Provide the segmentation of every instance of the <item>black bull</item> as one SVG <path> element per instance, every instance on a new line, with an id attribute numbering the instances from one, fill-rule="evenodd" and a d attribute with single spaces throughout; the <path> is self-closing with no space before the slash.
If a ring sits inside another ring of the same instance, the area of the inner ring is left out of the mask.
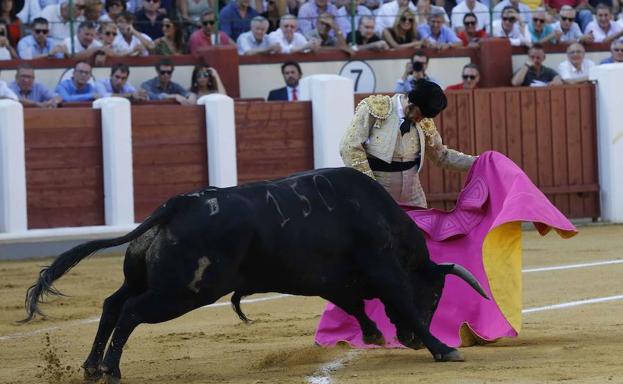
<path id="1" fill-rule="evenodd" d="M 417 348 L 422 342 L 437 361 L 461 361 L 461 355 L 432 336 L 428 328 L 442 291 L 446 273 L 458 275 L 486 297 L 474 277 L 459 265 L 437 265 L 430 260 L 423 235 L 415 224 L 380 185 L 364 174 L 349 168 L 337 168 L 305 172 L 287 178 L 222 189 L 212 188 L 171 198 L 134 230 L 122 237 L 84 243 L 58 256 L 49 267 L 43 269 L 37 282 L 27 291 L 26 306 L 29 320 L 41 312 L 38 305 L 45 293 L 59 294 L 51 284 L 83 259 L 100 249 L 130 242 L 124 261 L 125 280 L 122 286 L 104 302 L 102 315 L 92 349 L 83 366 L 86 378 L 95 379 L 105 373 L 108 383 L 119 383 L 121 375 L 119 366 L 123 345 L 138 324 L 164 322 L 211 303 L 234 291 L 232 302 L 238 315 L 245 320 L 239 305 L 241 296 L 265 292 L 274 292 L 324 297 L 358 319 L 367 343 L 384 344 L 382 334 L 364 312 L 364 299 L 380 298 L 392 323 L 396 325 L 399 340 L 406 346 Z"/>

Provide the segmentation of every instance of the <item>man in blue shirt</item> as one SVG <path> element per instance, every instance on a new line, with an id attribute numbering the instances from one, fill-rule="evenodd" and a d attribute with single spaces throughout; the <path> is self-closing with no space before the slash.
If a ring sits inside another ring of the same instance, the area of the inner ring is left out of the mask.
<path id="1" fill-rule="evenodd" d="M 49 25 L 47 19 L 40 17 L 34 19 L 30 35 L 24 37 L 19 41 L 17 46 L 18 56 L 22 59 L 33 59 L 41 57 L 48 57 L 63 58 L 68 54 L 65 45 L 55 43 L 54 39 L 48 37 L 49 33 Z"/>
<path id="2" fill-rule="evenodd" d="M 445 14 L 442 9 L 432 8 L 429 15 L 427 24 L 420 25 L 417 29 L 421 39 L 424 40 L 424 44 L 429 47 L 444 50 L 453 47 L 462 47 L 462 42 L 456 35 L 452 29 L 444 25 Z"/>
<path id="3" fill-rule="evenodd" d="M 221 31 L 226 34 L 235 41 L 239 35 L 250 30 L 251 21 L 255 16 L 259 16 L 259 13 L 253 8 L 249 6 L 250 0 L 236 0 L 231 2 L 220 11 L 219 16 L 219 24 Z"/>
<path id="4" fill-rule="evenodd" d="M 48 89 L 42 84 L 35 82 L 35 77 L 34 70 L 30 64 L 25 63 L 18 65 L 15 80 L 8 87 L 18 96 L 19 100 L 22 104 L 40 107 L 46 107 L 55 108 L 63 99 Z"/>
<path id="5" fill-rule="evenodd" d="M 91 66 L 89 63 L 82 61 L 78 61 L 74 67 L 72 78 L 61 81 L 56 87 L 56 91 L 66 102 L 85 101 L 91 101 L 99 98 L 105 96 L 106 93 L 102 86 L 98 83 L 90 83 L 91 77 Z"/>
<path id="6" fill-rule="evenodd" d="M 174 69 L 174 65 L 170 59 L 163 58 L 156 64 L 155 68 L 158 74 L 156 77 L 146 81 L 141 84 L 141 88 L 147 92 L 150 100 L 155 100 L 174 99 L 179 103 L 183 105 L 190 105 L 194 104 L 191 93 L 180 85 L 172 81 L 171 80 Z"/>
<path id="7" fill-rule="evenodd" d="M 135 101 L 144 100 L 148 100 L 149 97 L 146 91 L 142 89 L 138 92 L 128 81 L 130 70 L 126 64 L 118 63 L 111 67 L 111 74 L 110 78 L 102 79 L 100 83 L 106 91 L 106 96 L 114 96 L 127 98 Z"/>

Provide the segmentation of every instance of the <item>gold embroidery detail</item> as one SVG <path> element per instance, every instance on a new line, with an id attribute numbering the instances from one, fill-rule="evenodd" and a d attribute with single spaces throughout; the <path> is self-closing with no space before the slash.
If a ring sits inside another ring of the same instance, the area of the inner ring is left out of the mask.
<path id="1" fill-rule="evenodd" d="M 368 105 L 369 113 L 375 118 L 384 120 L 389 116 L 392 110 L 392 105 L 390 97 L 385 95 L 373 95 L 364 99 L 361 103 L 365 103 Z"/>
<path id="2" fill-rule="evenodd" d="M 431 137 L 438 132 L 437 131 L 437 130 L 433 119 L 429 118 L 424 118 L 418 123 L 420 126 L 423 132 L 426 136 Z"/>

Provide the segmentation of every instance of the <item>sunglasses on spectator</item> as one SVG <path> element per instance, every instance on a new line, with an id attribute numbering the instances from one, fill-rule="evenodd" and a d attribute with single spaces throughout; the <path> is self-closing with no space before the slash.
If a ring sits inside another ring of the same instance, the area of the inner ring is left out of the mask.
<path id="1" fill-rule="evenodd" d="M 545 19 L 535 18 L 533 18 L 533 22 L 536 23 L 545 23 Z"/>
<path id="2" fill-rule="evenodd" d="M 623 48 L 613 48 L 614 53 L 615 52 L 619 52 L 617 53 L 623 52 Z"/>
<path id="3" fill-rule="evenodd" d="M 562 17 L 561 16 L 561 20 L 570 22 L 574 21 L 574 18 Z"/>
<path id="4" fill-rule="evenodd" d="M 117 36 L 117 32 L 113 31 L 106 31 L 104 34 L 107 36 Z"/>
<path id="5" fill-rule="evenodd" d="M 167 29 L 172 28 L 173 25 L 171 24 L 163 24 L 163 27 Z"/>
<path id="6" fill-rule="evenodd" d="M 159 0 L 144 0 L 145 2 L 158 3 L 161 1 Z"/>
<path id="7" fill-rule="evenodd" d="M 34 29 L 35 34 L 48 34 L 49 30 L 47 29 Z"/>
<path id="8" fill-rule="evenodd" d="M 173 71 L 174 70 L 159 70 L 159 74 L 162 75 L 172 75 Z"/>
<path id="9" fill-rule="evenodd" d="M 503 17 L 503 19 L 502 17 L 503 21 L 507 21 L 514 22 L 516 21 L 516 17 Z"/>
<path id="10" fill-rule="evenodd" d="M 197 76 L 199 78 L 208 78 L 210 77 L 210 73 L 206 71 L 201 71 L 203 72 L 199 72 Z"/>
<path id="11" fill-rule="evenodd" d="M 476 21 L 465 21 L 464 24 L 466 26 L 471 26 L 476 25 Z"/>
<path id="12" fill-rule="evenodd" d="M 407 22 L 411 23 L 415 20 L 413 18 L 403 17 L 401 17 L 400 21 L 403 22 Z"/>
<path id="13" fill-rule="evenodd" d="M 462 78 L 465 80 L 475 80 L 477 76 L 471 75 L 462 75 Z"/>
<path id="14" fill-rule="evenodd" d="M 568 52 L 570 54 L 583 54 L 584 52 L 585 51 L 577 50 L 573 50 Z"/>
<path id="15" fill-rule="evenodd" d="M 210 25 L 213 25 L 217 22 L 214 20 L 206 20 L 202 21 L 202 23 L 204 26 Z"/>

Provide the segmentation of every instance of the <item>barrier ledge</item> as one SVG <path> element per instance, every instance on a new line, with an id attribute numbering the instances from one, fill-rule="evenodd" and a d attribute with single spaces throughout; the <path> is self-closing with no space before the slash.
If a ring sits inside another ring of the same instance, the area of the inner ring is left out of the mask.
<path id="1" fill-rule="evenodd" d="M 24 243 L 34 243 L 56 241 L 78 240 L 85 239 L 98 239 L 121 236 L 136 228 L 140 224 L 130 224 L 132 225 L 110 226 L 95 226 L 73 227 L 66 227 L 39 229 L 33 229 L 21 232 L 9 233 L 0 234 L 0 245 Z M 0 255 L 0 259 L 2 259 L 3 255 Z"/>

